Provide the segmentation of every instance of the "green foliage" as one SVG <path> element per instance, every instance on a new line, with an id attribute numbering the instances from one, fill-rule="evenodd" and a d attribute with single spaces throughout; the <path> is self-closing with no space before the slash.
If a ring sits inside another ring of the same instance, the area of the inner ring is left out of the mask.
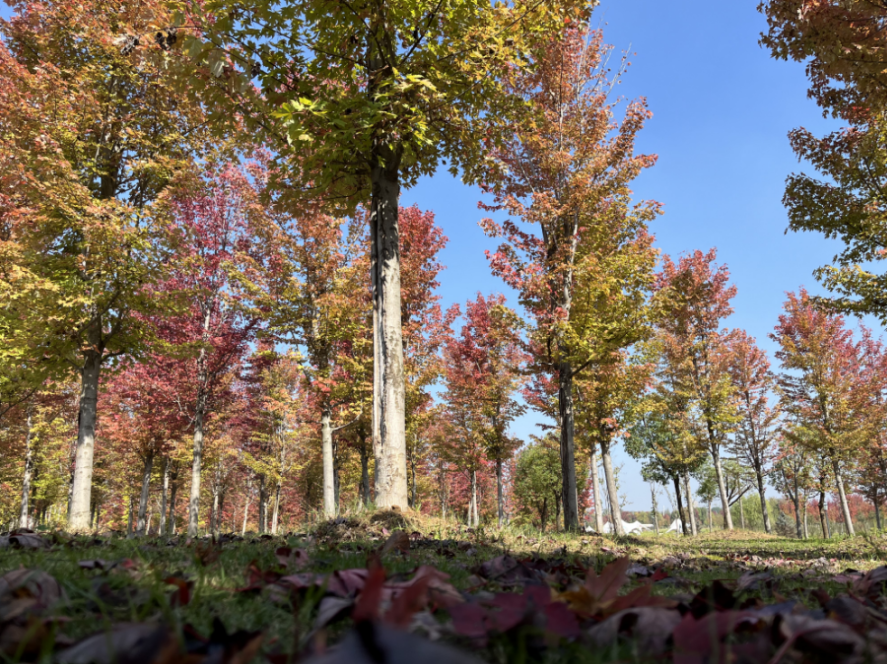
<path id="1" fill-rule="evenodd" d="M 551 513 L 559 503 L 561 492 L 561 465 L 557 441 L 548 437 L 543 439 L 538 438 L 519 453 L 517 460 L 514 481 L 514 493 L 522 513 L 537 513 L 543 531 Z"/>

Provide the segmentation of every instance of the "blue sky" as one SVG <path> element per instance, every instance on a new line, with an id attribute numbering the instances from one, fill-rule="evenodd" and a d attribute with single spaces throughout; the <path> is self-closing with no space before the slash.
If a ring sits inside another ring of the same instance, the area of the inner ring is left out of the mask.
<path id="1" fill-rule="evenodd" d="M 785 292 L 803 285 L 813 292 L 821 291 L 811 272 L 832 258 L 838 245 L 814 235 L 784 234 L 788 222 L 781 201 L 786 175 L 802 170 L 788 144 L 787 131 L 801 125 L 820 135 L 837 127 L 808 99 L 803 64 L 775 61 L 757 43 L 766 21 L 756 10 L 757 0 L 669 0 L 602 0 L 592 21 L 604 29 L 605 40 L 620 50 L 630 50 L 632 64 L 619 90 L 627 98 L 645 96 L 654 116 L 639 137 L 639 150 L 660 155 L 658 164 L 640 177 L 635 186 L 636 197 L 662 201 L 665 213 L 651 228 L 662 251 L 674 256 L 697 249 L 717 247 L 719 261 L 728 265 L 738 292 L 728 326 L 746 329 L 771 355 L 775 345 L 767 337 L 778 319 Z M 483 252 L 495 244 L 478 229 L 480 192 L 441 172 L 402 194 L 402 202 L 434 210 L 450 241 L 442 260 L 449 267 L 441 276 L 441 291 L 445 304 L 464 301 L 477 292 L 503 292 L 514 302 L 514 295 L 490 274 Z M 640 480 L 639 465 L 617 449 L 615 463 L 624 465 L 620 477 L 620 492 L 628 495 L 628 509 L 650 509 L 649 488 Z M 537 430 L 538 416 L 529 414 L 513 430 L 524 438 Z"/>
<path id="2" fill-rule="evenodd" d="M 814 235 L 785 235 L 786 215 L 781 203 L 785 176 L 802 169 L 790 149 L 786 133 L 801 125 L 819 135 L 836 128 L 807 97 L 803 65 L 774 61 L 756 42 L 766 23 L 755 8 L 759 0 L 602 0 L 592 21 L 604 29 L 605 40 L 620 50 L 631 50 L 633 63 L 619 90 L 627 99 L 645 95 L 654 116 L 639 138 L 639 150 L 659 154 L 659 164 L 642 175 L 635 185 L 636 196 L 662 201 L 665 213 L 652 227 L 659 248 L 673 256 L 696 249 L 718 248 L 719 261 L 728 265 L 738 292 L 729 326 L 747 329 L 772 356 L 773 344 L 767 337 L 776 322 L 786 292 L 803 285 L 819 293 L 811 271 L 830 260 L 838 246 Z M 441 260 L 448 266 L 441 277 L 442 304 L 461 303 L 478 293 L 504 292 L 514 304 L 515 296 L 490 274 L 483 252 L 495 246 L 478 228 L 480 192 L 442 171 L 402 193 L 402 204 L 431 209 L 450 240 Z M 649 491 L 640 479 L 638 465 L 617 449 L 616 464 L 624 464 L 620 479 L 621 492 L 628 494 L 628 509 L 649 509 Z M 514 427 L 514 433 L 526 438 L 537 430 L 538 416 L 529 413 Z M 0 2 L 0 16 L 9 16 L 9 9 Z"/>

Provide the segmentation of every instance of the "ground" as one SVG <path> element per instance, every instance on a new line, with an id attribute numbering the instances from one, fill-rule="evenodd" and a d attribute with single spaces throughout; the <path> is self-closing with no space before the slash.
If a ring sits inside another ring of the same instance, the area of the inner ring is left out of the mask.
<path id="1" fill-rule="evenodd" d="M 229 535 L 192 541 L 184 537 L 127 539 L 110 533 L 89 537 L 50 533 L 14 533 L 0 540 L 0 651 L 8 661 L 151 664 L 214 662 L 390 662 L 424 660 L 421 664 L 478 660 L 494 662 L 641 662 L 671 660 L 680 664 L 724 661 L 775 662 L 887 661 L 887 568 L 879 567 L 887 554 L 887 536 L 875 533 L 848 539 L 802 541 L 746 532 L 704 534 L 693 538 L 651 535 L 620 539 L 491 528 L 471 529 L 438 520 L 383 513 L 358 518 L 340 519 L 283 536 Z"/>

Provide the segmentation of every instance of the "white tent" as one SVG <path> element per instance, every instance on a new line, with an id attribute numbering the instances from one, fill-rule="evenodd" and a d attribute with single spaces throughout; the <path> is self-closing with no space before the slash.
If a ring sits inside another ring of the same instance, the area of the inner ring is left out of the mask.
<path id="1" fill-rule="evenodd" d="M 653 524 L 645 524 L 635 521 L 631 523 L 626 523 L 623 519 L 622 523 L 624 534 L 636 534 L 653 528 Z M 608 521 L 603 527 L 603 533 L 608 534 L 613 533 L 613 525 Z M 596 532 L 592 527 L 588 526 L 585 529 L 586 532 Z"/>
<path id="2" fill-rule="evenodd" d="M 682 523 L 680 519 L 675 519 L 666 531 L 667 532 L 683 532 L 683 528 Z"/>

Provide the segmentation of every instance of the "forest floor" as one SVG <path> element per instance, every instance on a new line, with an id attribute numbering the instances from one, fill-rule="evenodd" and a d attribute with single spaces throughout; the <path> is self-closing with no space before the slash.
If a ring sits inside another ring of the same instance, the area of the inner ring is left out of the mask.
<path id="1" fill-rule="evenodd" d="M 853 538 L 802 541 L 742 531 L 706 533 L 690 539 L 672 535 L 613 538 L 463 526 L 388 512 L 359 518 L 342 518 L 282 536 L 222 535 L 217 539 L 135 538 L 20 532 L 0 537 L 0 660 L 56 662 L 60 664 L 154 664 L 331 662 L 437 664 L 464 662 L 646 662 L 670 660 L 678 664 L 713 662 L 887 662 L 887 547 L 887 534 L 871 533 Z"/>

